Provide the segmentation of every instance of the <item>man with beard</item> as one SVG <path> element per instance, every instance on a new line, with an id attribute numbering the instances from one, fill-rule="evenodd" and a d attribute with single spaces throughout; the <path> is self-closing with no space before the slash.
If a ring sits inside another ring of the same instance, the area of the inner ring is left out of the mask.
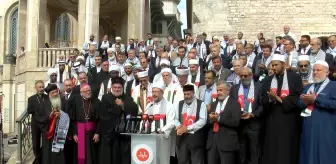
<path id="1" fill-rule="evenodd" d="M 95 75 L 97 76 L 95 77 L 93 82 L 92 83 L 96 86 L 93 88 L 91 88 L 96 90 L 92 90 L 98 93 L 93 95 L 95 97 L 97 97 L 99 91 L 99 87 L 100 85 L 103 81 L 108 79 L 109 77 L 109 65 L 108 61 L 104 61 L 101 65 L 101 71 Z"/>
<path id="2" fill-rule="evenodd" d="M 135 87 L 131 92 L 131 96 L 132 96 L 134 103 L 135 101 L 137 105 L 139 110 L 138 112 L 139 114 L 143 114 L 148 103 L 152 102 L 152 85 L 149 81 L 148 72 L 146 71 L 141 71 L 137 73 L 137 75 L 139 79 L 140 84 Z"/>
<path id="3" fill-rule="evenodd" d="M 123 78 L 125 81 L 125 83 L 134 79 L 134 77 L 132 73 L 132 69 L 133 65 L 132 63 L 127 63 L 124 65 L 125 75 L 124 74 Z"/>
<path id="4" fill-rule="evenodd" d="M 188 74 L 190 73 L 189 68 L 185 67 L 177 67 L 176 69 L 176 73 L 179 81 L 179 85 L 177 84 L 175 88 L 176 92 L 175 99 L 173 100 L 172 101 L 173 104 L 177 102 L 179 102 L 184 99 L 183 94 L 183 86 L 188 85 L 193 85 L 194 87 L 195 95 L 194 95 L 198 100 L 199 96 L 198 87 L 192 83 L 188 82 Z"/>
<path id="5" fill-rule="evenodd" d="M 97 74 L 101 71 L 102 58 L 103 57 L 98 55 L 94 57 L 95 65 L 95 67 L 93 67 L 88 70 L 94 79 L 95 77 L 96 79 Z"/>
<path id="6" fill-rule="evenodd" d="M 261 98 L 262 98 L 265 116 L 265 141 L 263 149 L 262 164 L 294 164 L 298 163 L 300 130 L 300 125 L 301 125 L 299 116 L 300 110 L 297 105 L 297 101 L 302 90 L 302 83 L 298 74 L 291 71 L 286 71 L 285 55 L 274 54 L 272 58 L 272 66 L 275 75 L 266 78 L 263 85 Z"/>
<path id="7" fill-rule="evenodd" d="M 206 147 L 208 152 L 207 156 L 207 160 L 209 164 L 219 164 L 217 163 L 226 164 L 236 164 L 236 151 L 239 150 L 238 132 L 238 128 L 240 120 L 241 113 L 239 104 L 234 98 L 229 96 L 230 88 L 230 84 L 226 82 L 220 82 L 216 84 L 218 99 L 211 106 L 208 123 L 211 127 L 208 131 L 208 137 Z"/>
<path id="8" fill-rule="evenodd" d="M 310 40 L 311 39 L 309 35 L 302 35 L 300 41 L 299 48 L 298 52 L 299 56 L 302 55 L 309 55 L 311 53 Z"/>
<path id="9" fill-rule="evenodd" d="M 109 67 L 109 78 L 103 81 L 100 85 L 99 94 L 98 93 L 98 98 L 100 101 L 103 95 L 110 92 L 111 90 L 110 86 L 111 87 L 112 86 L 111 83 L 112 79 L 117 78 L 121 77 L 120 76 L 120 66 L 116 65 L 113 65 Z"/>
<path id="10" fill-rule="evenodd" d="M 75 155 L 76 163 L 83 164 L 85 163 L 90 164 L 98 164 L 99 154 L 98 150 L 99 132 L 99 117 L 100 101 L 96 98 L 91 98 L 91 87 L 87 84 L 82 84 L 80 90 L 80 96 L 76 96 L 69 104 L 69 111 L 72 123 L 73 137 L 74 141 L 77 143 L 75 151 L 76 153 Z"/>
<path id="11" fill-rule="evenodd" d="M 197 87 L 205 84 L 204 79 L 204 75 L 201 70 L 201 69 L 203 70 L 199 65 L 199 61 L 196 59 L 191 59 L 189 60 L 190 74 L 188 76 L 188 82 L 195 84 Z"/>
<path id="12" fill-rule="evenodd" d="M 183 88 L 184 95 L 184 99 L 178 103 L 174 104 L 174 108 L 176 113 L 175 116 L 175 124 L 177 136 L 176 143 L 178 151 L 178 164 L 185 164 L 191 162 L 190 164 L 202 164 L 204 161 L 204 133 L 203 128 L 206 123 L 207 119 L 207 113 L 205 104 L 200 100 L 196 99 L 194 96 L 194 85 L 184 85 Z"/>
<path id="13" fill-rule="evenodd" d="M 137 75 L 138 72 L 142 71 L 142 68 L 139 66 L 134 66 L 133 70 L 132 70 L 134 78 L 134 79 L 127 82 L 126 81 L 125 90 L 125 94 L 131 96 L 133 88 L 134 89 L 138 84 L 139 86 L 139 79 Z"/>
<path id="14" fill-rule="evenodd" d="M 332 54 L 326 53 L 321 49 L 322 47 L 322 43 L 320 39 L 318 38 L 313 38 L 311 41 L 311 50 L 312 48 L 309 61 L 310 59 L 311 68 L 317 60 L 323 60 L 327 62 L 329 66 L 330 74 L 331 76 L 329 77 L 333 80 L 335 80 L 336 78 L 336 72 L 334 64 L 334 58 Z"/>
<path id="15" fill-rule="evenodd" d="M 261 81 L 268 76 L 268 72 L 269 66 L 271 62 L 272 58 L 271 54 L 272 52 L 272 46 L 267 44 L 262 46 L 262 51 L 263 51 L 262 55 L 260 55 L 256 56 L 255 61 L 252 67 L 253 69 L 254 67 L 254 81 Z"/>
<path id="16" fill-rule="evenodd" d="M 108 48 L 110 49 L 107 49 L 107 53 L 108 57 L 107 61 L 109 62 L 109 65 L 112 65 L 117 63 L 117 58 L 115 54 L 114 53 L 112 48 Z"/>
<path id="17" fill-rule="evenodd" d="M 84 55 L 84 60 L 85 66 L 86 66 L 88 70 L 94 67 L 95 67 L 96 63 L 95 65 L 95 59 L 93 59 L 97 56 L 96 49 L 96 45 L 90 45 L 89 52 Z"/>
<path id="18" fill-rule="evenodd" d="M 27 108 L 28 114 L 32 114 L 31 126 L 32 132 L 32 147 L 35 158 L 33 164 L 42 164 L 42 153 L 40 140 L 41 136 L 41 133 L 45 133 L 47 129 L 47 124 L 49 113 L 46 113 L 45 110 L 46 109 L 50 107 L 50 103 L 48 100 L 48 96 L 44 94 L 44 82 L 40 80 L 38 80 L 35 84 L 36 94 L 28 98 L 28 104 Z"/>
<path id="19" fill-rule="evenodd" d="M 165 59 L 162 59 L 160 62 L 160 68 L 158 69 L 161 69 L 157 71 L 160 71 L 154 76 L 153 83 L 159 82 L 160 83 L 164 83 L 162 76 L 162 75 L 161 71 L 166 68 L 171 68 L 170 65 L 170 64 L 169 60 Z M 176 75 L 174 74 L 172 74 L 172 81 L 177 82 L 178 80 Z"/>
<path id="20" fill-rule="evenodd" d="M 75 73 L 71 67 L 67 65 L 65 61 L 59 61 L 57 65 L 56 64 L 55 68 L 57 72 L 57 82 L 62 83 L 67 79 L 71 79 L 74 73 L 75 75 Z"/>
<path id="21" fill-rule="evenodd" d="M 62 93 L 64 90 L 64 85 L 61 83 L 57 81 L 58 76 L 57 72 L 58 74 L 58 70 L 55 68 L 49 68 L 47 74 L 49 79 L 48 80 L 46 83 L 46 86 L 54 84 L 59 88 Z"/>
<path id="22" fill-rule="evenodd" d="M 114 130 L 119 124 L 117 123 L 123 122 L 128 115 L 133 116 L 137 116 L 138 108 L 131 97 L 123 93 L 123 80 L 120 78 L 116 78 L 112 80 L 112 91 L 104 95 L 102 98 L 100 120 L 101 130 L 101 136 L 102 142 L 100 152 L 100 164 L 131 164 L 131 158 L 130 145 L 131 141 L 129 136 L 120 135 Z"/>
<path id="23" fill-rule="evenodd" d="M 83 84 L 87 84 L 88 82 L 88 77 L 86 73 L 85 72 L 81 72 L 79 73 L 78 74 L 78 85 L 75 86 L 73 91 L 75 95 L 76 94 L 80 94 L 80 86 Z"/>
<path id="24" fill-rule="evenodd" d="M 313 70 L 313 79 L 314 83 L 306 86 L 303 93 L 300 97 L 298 104 L 304 110 L 301 114 L 303 117 L 303 131 L 301 136 L 300 157 L 300 164 L 330 164 L 336 162 L 336 143 L 335 139 L 336 135 L 335 130 L 336 122 L 335 105 L 336 107 L 335 98 L 336 82 L 328 80 L 329 68 L 328 63 L 323 60 L 319 60 L 314 63 Z"/>
<path id="25" fill-rule="evenodd" d="M 90 46 L 93 45 L 97 48 L 95 49 L 98 49 L 97 43 L 98 42 L 94 41 L 95 36 L 92 34 L 91 33 L 89 41 L 86 41 L 83 45 L 82 49 L 84 50 L 84 54 L 88 53 L 89 49 Z"/>
<path id="26" fill-rule="evenodd" d="M 312 71 L 311 66 L 309 60 L 309 56 L 307 55 L 300 55 L 298 58 L 298 72 L 301 78 L 303 86 L 307 86 L 306 85 L 311 83 L 313 82 L 312 77 Z"/>
<path id="27" fill-rule="evenodd" d="M 220 56 L 216 56 L 212 57 L 213 68 L 209 70 L 213 70 L 215 73 L 216 82 L 222 81 L 226 81 L 229 76 L 231 75 L 231 71 L 228 69 L 223 67 L 222 62 L 222 60 Z"/>
<path id="28" fill-rule="evenodd" d="M 246 163 L 253 164 L 258 164 L 259 160 L 260 152 L 259 142 L 260 126 L 260 119 L 261 113 L 263 109 L 262 105 L 262 101 L 260 98 L 260 92 L 261 84 L 253 81 L 253 74 L 251 69 L 247 67 L 242 67 L 240 73 L 240 77 L 241 81 L 239 84 L 235 85 L 231 88 L 230 96 L 240 104 L 240 108 L 242 113 L 240 119 L 241 117 L 240 125 L 238 130 L 239 134 L 240 148 L 240 163 L 242 164 Z"/>
<path id="29" fill-rule="evenodd" d="M 64 151 L 63 151 L 70 123 L 70 119 L 67 113 L 64 112 L 64 103 L 62 103 L 57 86 L 54 83 L 45 88 L 45 92 L 49 95 L 49 99 L 41 100 L 50 105 L 44 109 L 42 116 L 42 121 L 45 126 L 46 131 L 42 131 L 42 148 L 43 154 L 42 158 L 43 164 L 64 164 L 65 162 Z"/>
<path id="30" fill-rule="evenodd" d="M 165 89 L 165 85 L 158 83 L 155 84 L 153 84 L 152 91 L 153 102 L 149 103 L 146 108 L 145 114 L 152 115 L 155 117 L 158 116 L 163 116 L 164 121 L 160 121 L 160 123 L 156 125 L 154 121 L 153 120 L 151 127 L 151 132 L 153 132 L 157 131 L 160 133 L 165 134 L 165 138 L 171 138 L 165 142 L 169 142 L 170 143 L 166 145 L 172 146 L 165 150 L 164 151 L 169 152 L 172 160 L 174 160 L 175 154 L 175 148 L 176 136 L 175 132 L 171 132 L 174 130 L 174 122 L 175 112 L 172 104 L 166 101 L 167 100 L 163 97 L 163 93 Z M 165 160 L 167 161 L 171 160 L 169 158 Z M 163 151 L 162 149 L 160 150 Z"/>

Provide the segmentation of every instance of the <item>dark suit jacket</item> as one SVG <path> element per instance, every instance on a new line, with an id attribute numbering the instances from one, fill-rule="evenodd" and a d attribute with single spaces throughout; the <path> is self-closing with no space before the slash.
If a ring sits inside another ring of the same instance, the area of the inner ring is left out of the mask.
<path id="1" fill-rule="evenodd" d="M 254 85 L 254 97 L 255 99 L 253 104 L 252 105 L 252 113 L 255 117 L 249 120 L 241 120 L 241 124 L 247 125 L 250 129 L 255 130 L 260 129 L 260 117 L 262 113 L 263 109 L 261 97 L 261 84 L 257 82 L 255 82 Z M 238 94 L 240 86 L 240 84 L 237 84 L 231 87 L 230 95 L 233 99 L 238 100 Z"/>
<path id="2" fill-rule="evenodd" d="M 28 98 L 27 107 L 27 112 L 32 115 L 32 128 L 37 128 L 41 130 L 42 132 L 46 132 L 48 127 L 49 114 L 51 113 L 51 103 L 49 100 L 49 96 L 45 94 L 42 94 L 40 98 L 36 93 L 35 95 L 31 96 Z"/>
<path id="3" fill-rule="evenodd" d="M 132 86 L 134 80 L 134 79 L 127 82 L 125 88 L 126 86 L 125 94 L 129 96 L 131 96 L 131 92 Z M 136 86 L 140 83 L 139 82 L 135 84 L 137 85 Z"/>
<path id="4" fill-rule="evenodd" d="M 297 51 L 298 55 L 304 55 L 302 54 L 301 53 L 302 47 L 301 49 L 300 47 Z M 306 55 L 310 55 L 311 53 L 311 49 L 308 50 Z"/>
<path id="5" fill-rule="evenodd" d="M 97 73 L 98 75 L 97 71 L 97 67 L 92 67 L 94 68 L 91 68 L 88 70 L 91 74 L 93 79 L 97 78 Z"/>
<path id="6" fill-rule="evenodd" d="M 218 122 L 219 126 L 219 130 L 216 135 L 213 131 L 213 125 L 214 124 L 210 123 L 210 119 L 208 119 L 208 124 L 206 125 L 210 126 L 210 128 L 208 132 L 208 137 L 206 147 L 208 149 L 210 149 L 213 143 L 214 136 L 215 137 L 217 137 L 216 144 L 221 151 L 235 151 L 239 149 L 238 132 L 238 128 L 240 121 L 241 112 L 239 103 L 233 98 L 229 97 L 223 112 L 219 114 L 219 120 Z M 215 112 L 217 107 L 218 101 L 215 101 L 211 106 L 211 112 Z"/>
<path id="7" fill-rule="evenodd" d="M 204 43 L 206 47 L 207 54 L 210 54 L 210 48 L 209 47 L 211 43 L 210 41 L 204 40 Z M 197 42 L 193 44 L 193 47 L 196 48 L 197 44 Z"/>

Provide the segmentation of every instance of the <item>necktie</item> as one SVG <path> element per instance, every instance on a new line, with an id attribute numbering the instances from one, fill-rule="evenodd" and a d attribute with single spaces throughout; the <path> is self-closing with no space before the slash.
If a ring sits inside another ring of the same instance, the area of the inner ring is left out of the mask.
<path id="1" fill-rule="evenodd" d="M 306 55 L 306 48 L 303 49 L 303 54 Z"/>
<path id="2" fill-rule="evenodd" d="M 69 98 L 69 94 L 66 94 L 66 97 L 65 97 L 67 101 Z"/>
<path id="3" fill-rule="evenodd" d="M 182 67 L 183 58 L 180 58 L 180 62 L 179 66 Z"/>
<path id="4" fill-rule="evenodd" d="M 315 85 L 314 89 L 314 93 L 317 93 L 318 92 L 321 85 L 322 84 L 313 84 Z"/>

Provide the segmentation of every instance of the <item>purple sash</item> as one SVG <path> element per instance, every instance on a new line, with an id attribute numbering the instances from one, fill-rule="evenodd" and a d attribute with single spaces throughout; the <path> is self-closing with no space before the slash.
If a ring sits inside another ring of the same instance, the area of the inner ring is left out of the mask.
<path id="1" fill-rule="evenodd" d="M 89 122 L 83 123 L 77 122 L 77 135 L 78 139 L 77 148 L 78 153 L 77 154 L 78 164 L 85 164 L 85 159 L 86 153 L 85 147 L 86 149 L 85 142 L 85 133 L 88 132 L 94 131 L 96 128 L 96 124 L 93 122 Z"/>

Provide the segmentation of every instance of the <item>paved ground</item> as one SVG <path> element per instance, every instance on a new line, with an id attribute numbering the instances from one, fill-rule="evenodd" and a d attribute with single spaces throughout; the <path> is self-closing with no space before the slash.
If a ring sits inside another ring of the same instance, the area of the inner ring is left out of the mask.
<path id="1" fill-rule="evenodd" d="M 13 139 L 11 138 L 15 137 L 15 134 L 8 134 L 7 138 L 4 138 L 3 145 L 4 143 L 4 157 L 5 163 L 8 161 L 12 154 L 16 151 L 17 148 L 17 144 L 9 145 L 8 144 L 8 140 Z"/>

